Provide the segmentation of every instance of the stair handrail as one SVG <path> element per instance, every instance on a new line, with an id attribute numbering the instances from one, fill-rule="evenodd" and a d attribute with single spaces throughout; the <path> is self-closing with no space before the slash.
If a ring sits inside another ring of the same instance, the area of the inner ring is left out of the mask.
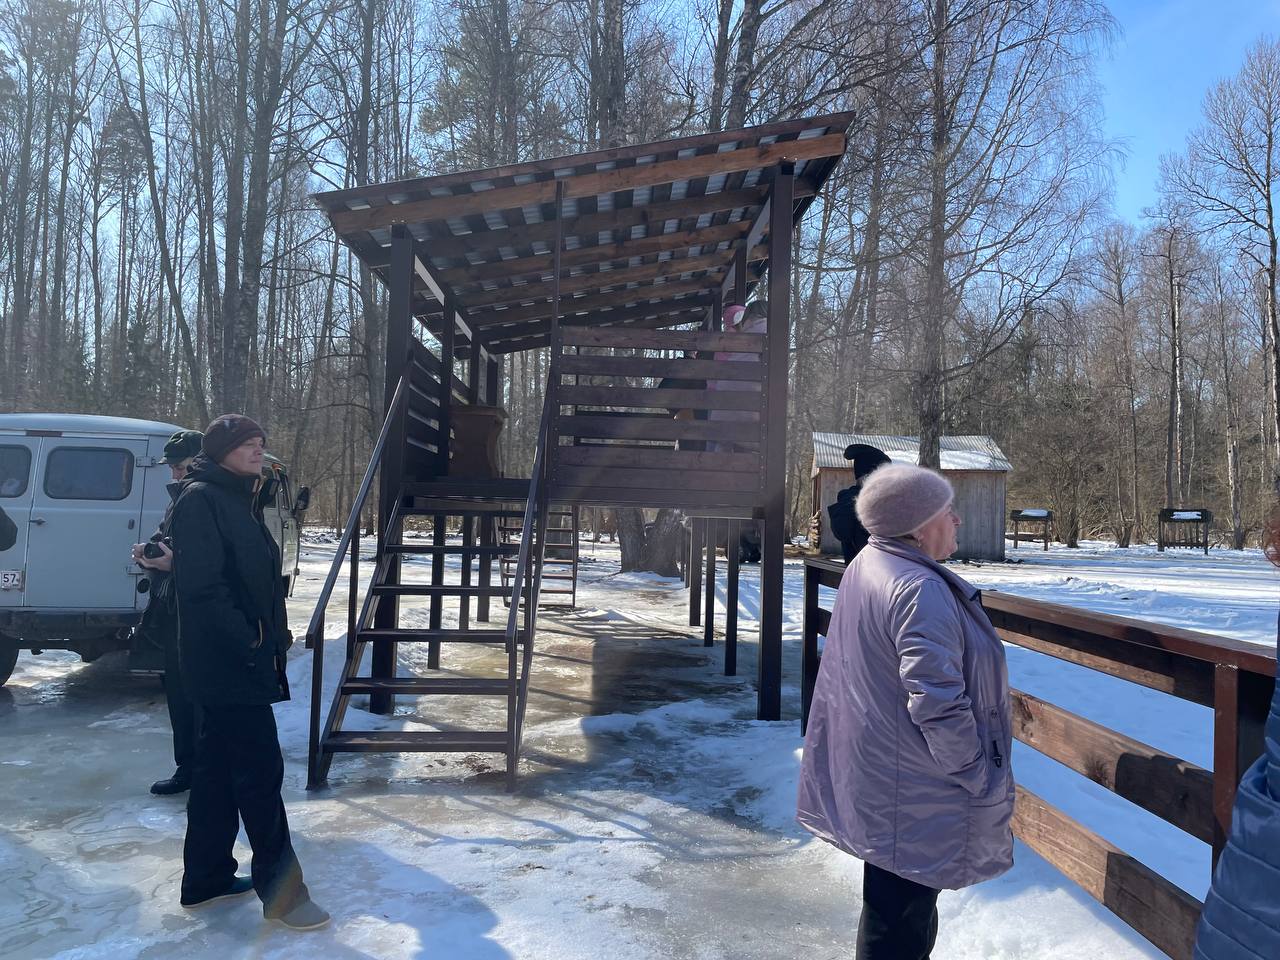
<path id="1" fill-rule="evenodd" d="M 514 652 L 519 624 L 519 603 L 529 571 L 530 556 L 533 546 L 535 524 L 545 511 L 545 476 L 553 410 L 555 406 L 553 385 L 548 382 L 544 397 L 529 491 L 522 522 L 521 539 L 511 583 L 511 599 L 506 630 L 506 643 L 509 654 Z M 537 595 L 531 597 L 531 602 L 536 605 Z M 543 544 L 538 544 L 540 553 Z M 531 636 L 525 642 L 531 642 Z"/>
<path id="2" fill-rule="evenodd" d="M 338 544 L 331 567 L 318 597 L 316 606 L 306 632 L 306 644 L 312 651 L 311 711 L 309 738 L 309 762 L 314 765 L 319 755 L 320 727 L 320 701 L 323 691 L 323 667 L 324 629 L 327 607 L 359 522 L 390 435 L 392 425 L 407 397 L 407 389 L 412 367 L 411 362 L 399 378 L 369 461 Z"/>

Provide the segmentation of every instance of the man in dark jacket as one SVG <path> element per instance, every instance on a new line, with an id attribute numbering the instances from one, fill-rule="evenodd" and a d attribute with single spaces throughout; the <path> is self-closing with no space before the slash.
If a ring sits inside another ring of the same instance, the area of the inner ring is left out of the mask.
<path id="1" fill-rule="evenodd" d="M 311 901 L 291 842 L 281 791 L 284 769 L 272 704 L 290 698 L 284 666 L 289 640 L 278 546 L 253 509 L 256 488 L 261 479 L 265 433 L 253 420 L 239 415 L 223 415 L 205 431 L 202 456 L 197 457 L 175 500 L 171 522 L 182 672 L 188 693 L 199 709 L 201 729 L 189 802 L 181 901 L 187 908 L 255 889 L 263 903 L 264 915 L 294 929 L 312 929 L 328 923 L 329 915 Z M 241 821 L 253 851 L 252 878 L 238 877 L 232 851 Z"/>
<path id="2" fill-rule="evenodd" d="M 173 481 L 168 487 L 171 500 L 160 525 L 149 541 L 160 551 L 160 556 L 148 557 L 143 554 L 147 544 L 134 544 L 133 558 L 140 565 L 152 571 L 150 597 L 141 627 L 142 632 L 164 652 L 164 684 L 173 737 L 175 772 L 170 778 L 154 782 L 150 792 L 157 795 L 173 795 L 189 790 L 198 734 L 196 709 L 186 693 L 180 670 L 177 609 L 172 580 L 172 552 L 168 544 L 173 502 L 194 459 L 201 451 L 203 436 L 199 431 L 178 431 L 165 443 L 162 460 L 170 468 Z"/>
<path id="3" fill-rule="evenodd" d="M 847 565 L 865 547 L 869 539 L 869 534 L 858 519 L 856 512 L 856 500 L 863 482 L 873 470 L 882 465 L 890 462 L 890 458 L 878 448 L 867 444 L 852 444 L 845 449 L 844 457 L 852 463 L 856 483 L 838 493 L 836 502 L 827 508 L 832 532 L 841 542 L 844 560 Z"/>

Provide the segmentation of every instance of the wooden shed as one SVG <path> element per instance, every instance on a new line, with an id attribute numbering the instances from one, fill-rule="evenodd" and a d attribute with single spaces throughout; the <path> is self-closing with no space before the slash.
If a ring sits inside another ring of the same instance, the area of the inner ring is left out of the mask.
<path id="1" fill-rule="evenodd" d="M 992 439 L 984 436 L 954 436 L 941 439 L 941 469 L 956 489 L 956 507 L 964 521 L 959 533 L 957 559 L 1003 560 L 1005 555 L 1006 478 L 1013 466 Z M 834 503 L 839 491 L 854 483 L 853 470 L 843 454 L 850 444 L 868 444 L 880 448 L 895 462 L 915 464 L 919 462 L 919 443 L 916 437 L 865 435 L 815 432 L 813 436 L 812 497 L 813 511 L 818 514 L 818 548 L 825 553 L 840 554 L 840 544 L 831 532 L 827 507 Z"/>

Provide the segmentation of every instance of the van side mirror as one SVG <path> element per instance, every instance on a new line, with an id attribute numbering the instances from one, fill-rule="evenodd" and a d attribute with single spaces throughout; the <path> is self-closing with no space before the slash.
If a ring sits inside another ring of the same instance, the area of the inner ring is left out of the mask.
<path id="1" fill-rule="evenodd" d="M 305 513 L 309 506 L 310 498 L 310 487 L 304 486 L 298 490 L 295 500 L 294 512 L 297 516 Z"/>

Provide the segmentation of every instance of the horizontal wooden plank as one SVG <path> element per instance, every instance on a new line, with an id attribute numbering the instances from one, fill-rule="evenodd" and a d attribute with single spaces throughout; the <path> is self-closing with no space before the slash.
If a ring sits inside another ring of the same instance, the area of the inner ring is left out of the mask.
<path id="1" fill-rule="evenodd" d="M 722 361 L 675 358 L 668 359 L 647 357 L 575 356 L 567 355 L 561 358 L 560 371 L 564 375 L 645 377 L 657 379 L 668 378 L 759 382 L 766 378 L 767 364 L 755 361 Z"/>
<path id="2" fill-rule="evenodd" d="M 1005 616 L 996 611 L 990 615 L 1000 637 L 1009 643 L 1092 669 L 1206 706 L 1213 706 L 1213 666 L 1189 659 L 1177 658 L 1149 648 L 1120 644 L 1107 638 L 1055 630 L 1052 624 L 1042 624 L 1020 620 L 1016 629 L 1008 628 Z"/>
<path id="3" fill-rule="evenodd" d="M 685 451 L 649 447 L 641 448 L 620 444 L 583 444 L 574 446 L 561 446 L 556 449 L 553 464 L 606 467 L 630 467 L 684 471 L 702 471 L 763 473 L 762 457 L 756 452 Z"/>
<path id="4" fill-rule="evenodd" d="M 581 386 L 566 384 L 559 387 L 557 401 L 565 405 L 592 406 L 665 410 L 725 410 L 761 412 L 761 395 L 754 391 L 716 391 L 687 389 L 599 386 Z"/>
<path id="5" fill-rule="evenodd" d="M 1021 741 L 1208 844 L 1213 841 L 1212 773 L 1194 764 L 1168 754 L 1016 689 L 1012 692 L 1014 735 Z"/>
<path id="6" fill-rule="evenodd" d="M 1173 960 L 1192 960 L 1195 931 L 1202 904 L 1165 878 L 1023 788 L 1018 788 L 1013 827 L 1015 835 Z"/>
<path id="7" fill-rule="evenodd" d="M 694 257 L 674 258 L 612 270 L 584 273 L 560 278 L 560 296 L 599 290 L 631 283 L 647 283 L 662 278 L 678 277 L 686 273 L 716 272 L 726 269 L 733 260 L 734 250 L 728 249 Z M 555 284 L 550 280 L 488 290 L 474 289 L 468 297 L 474 302 L 494 305 L 549 300 L 555 295 Z M 767 258 L 767 247 L 757 247 L 748 253 L 749 262 L 758 262 Z"/>
<path id="8" fill-rule="evenodd" d="M 586 506 L 634 506 L 655 508 L 668 507 L 697 511 L 700 515 L 727 518 L 749 519 L 755 517 L 762 506 L 762 494 L 709 491 L 694 491 L 674 489 L 659 490 L 610 487 L 580 486 L 559 483 L 553 480 L 548 486 L 549 493 L 560 499 L 570 499 Z"/>
<path id="9" fill-rule="evenodd" d="M 675 484 L 686 489 L 705 491 L 754 492 L 762 488 L 763 474 L 728 473 L 629 468 L 613 468 L 561 465 L 553 468 L 552 478 L 556 481 L 572 485 L 663 489 Z"/>
<path id="10" fill-rule="evenodd" d="M 737 421 L 685 421 L 640 415 L 630 416 L 570 415 L 557 417 L 557 429 L 561 437 L 685 441 L 690 440 L 747 443 L 761 441 L 762 432 L 759 424 Z"/>
<path id="11" fill-rule="evenodd" d="M 615 243 L 597 243 L 561 251 L 561 269 L 607 263 L 635 257 L 716 245 L 722 242 L 737 240 L 750 230 L 750 221 L 744 220 L 696 229 L 657 234 Z M 549 253 L 473 265 L 443 271 L 443 278 L 461 293 L 478 282 L 534 276 L 548 278 L 554 268 L 554 255 Z M 508 231 L 499 231 L 490 235 L 500 237 Z"/>
<path id="12" fill-rule="evenodd" d="M 1175 627 L 999 593 L 984 594 L 984 606 L 1007 616 L 1050 621 L 1059 628 L 1122 642 L 1126 645 L 1145 647 L 1177 656 L 1191 658 L 1210 663 L 1223 663 L 1266 676 L 1276 677 L 1276 653 L 1270 647 Z"/>
<path id="13" fill-rule="evenodd" d="M 839 156 L 844 152 L 845 136 L 838 132 L 823 136 L 698 155 L 655 163 L 631 166 L 481 191 L 427 198 L 403 203 L 329 213 L 334 227 L 340 233 L 372 230 L 400 223 L 420 223 L 554 202 L 558 185 L 563 185 L 565 199 L 589 197 L 683 180 L 772 166 L 784 160 L 805 160 Z"/>
<path id="14" fill-rule="evenodd" d="M 763 353 L 767 340 L 763 335 L 744 333 L 726 333 L 715 331 L 653 331 L 638 329 L 598 327 L 564 327 L 561 331 L 561 343 L 566 346 L 670 350 L 675 351 L 718 351 Z"/>
<path id="15" fill-rule="evenodd" d="M 709 294 L 719 287 L 720 281 L 714 274 L 705 277 L 645 284 L 627 289 L 562 298 L 560 302 L 560 317 L 569 317 L 573 315 L 621 308 L 653 302 L 652 306 L 655 313 L 660 312 L 659 304 L 687 296 Z M 487 309 L 483 302 L 470 312 L 470 318 L 478 328 L 517 324 L 554 316 L 553 304 L 549 301 L 523 306 L 511 306 L 500 309 Z"/>

